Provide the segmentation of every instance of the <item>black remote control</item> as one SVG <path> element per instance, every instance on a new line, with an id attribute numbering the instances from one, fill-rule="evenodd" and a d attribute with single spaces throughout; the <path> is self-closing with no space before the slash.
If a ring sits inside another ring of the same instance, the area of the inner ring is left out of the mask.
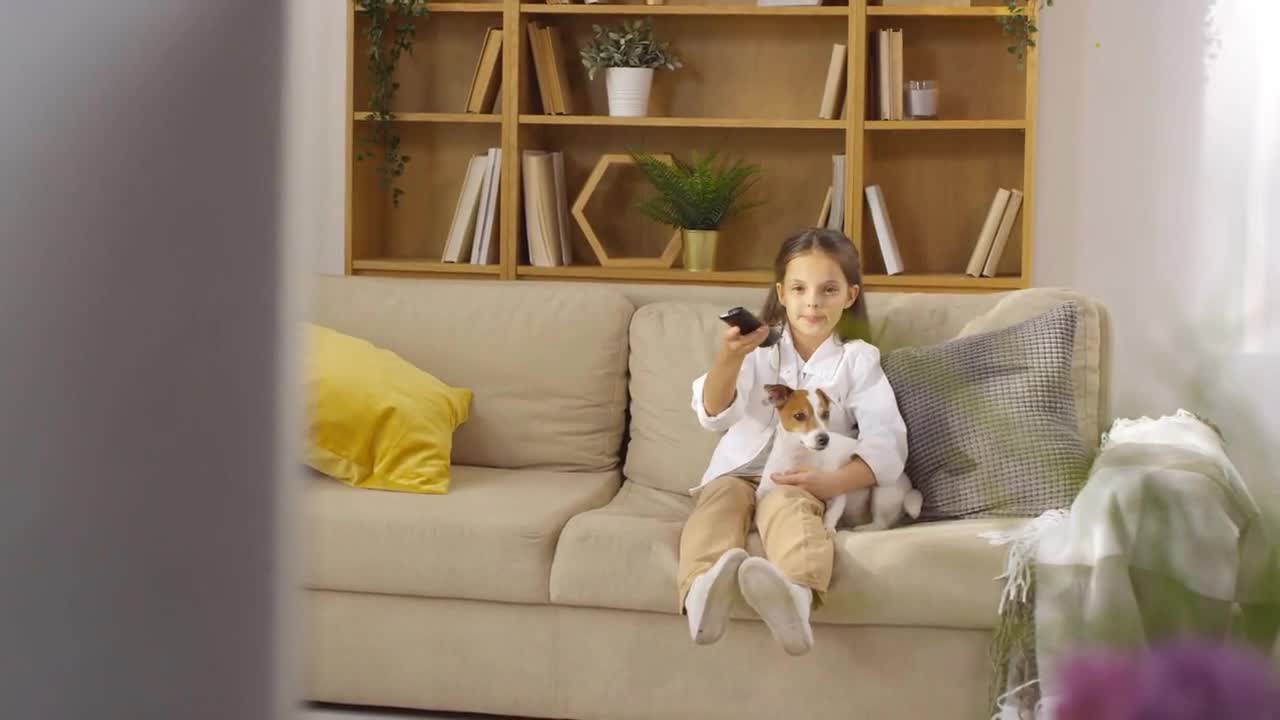
<path id="1" fill-rule="evenodd" d="M 763 325 L 762 321 L 743 307 L 737 306 L 719 316 L 722 321 L 739 329 L 741 335 L 745 336 L 755 331 Z M 782 338 L 777 328 L 771 327 L 767 338 L 761 343 L 761 347 L 771 347 Z"/>

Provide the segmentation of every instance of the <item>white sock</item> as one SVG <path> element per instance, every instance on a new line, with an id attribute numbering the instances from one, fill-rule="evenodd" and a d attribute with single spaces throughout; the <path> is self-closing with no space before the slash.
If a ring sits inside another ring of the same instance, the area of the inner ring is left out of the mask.
<path id="1" fill-rule="evenodd" d="M 769 561 L 763 558 L 753 557 L 743 562 L 738 573 L 739 583 L 744 598 L 767 625 L 775 638 L 791 656 L 806 654 L 813 646 L 812 628 L 809 621 L 813 596 L 810 588 L 791 581 Z"/>
<path id="2" fill-rule="evenodd" d="M 696 644 L 707 645 L 718 641 L 727 628 L 729 615 L 738 586 L 737 578 L 739 565 L 747 558 L 746 550 L 736 548 L 725 552 L 709 570 L 694 579 L 686 596 L 685 603 L 691 637 Z"/>

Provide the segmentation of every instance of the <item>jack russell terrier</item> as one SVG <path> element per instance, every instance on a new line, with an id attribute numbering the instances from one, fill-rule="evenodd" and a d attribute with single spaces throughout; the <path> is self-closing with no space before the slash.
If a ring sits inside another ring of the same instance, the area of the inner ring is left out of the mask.
<path id="1" fill-rule="evenodd" d="M 813 400 L 809 391 L 778 384 L 765 385 L 770 403 L 778 410 L 779 418 L 772 447 L 757 489 L 757 500 L 777 485 L 770 477 L 775 474 L 804 464 L 828 472 L 849 463 L 858 452 L 858 440 L 836 433 L 828 432 L 826 424 L 829 417 L 830 399 L 820 388 L 812 392 Z M 897 525 L 905 515 L 915 518 L 919 516 L 923 499 L 921 493 L 912 486 L 904 472 L 897 478 L 831 498 L 828 502 L 823 520 L 825 528 L 833 530 L 840 521 L 856 530 L 884 530 Z"/>

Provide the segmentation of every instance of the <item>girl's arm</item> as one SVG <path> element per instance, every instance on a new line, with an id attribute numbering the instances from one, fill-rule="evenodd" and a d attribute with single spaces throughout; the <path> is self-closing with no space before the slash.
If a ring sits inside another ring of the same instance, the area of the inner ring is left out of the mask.
<path id="1" fill-rule="evenodd" d="M 693 382 L 692 404 L 700 422 L 705 428 L 718 431 L 725 430 L 740 418 L 744 411 L 745 398 L 750 386 L 750 377 L 744 377 L 743 369 L 746 358 L 768 335 L 768 327 L 762 327 L 745 337 L 740 335 L 737 327 L 728 327 L 722 338 L 721 348 L 707 373 Z"/>

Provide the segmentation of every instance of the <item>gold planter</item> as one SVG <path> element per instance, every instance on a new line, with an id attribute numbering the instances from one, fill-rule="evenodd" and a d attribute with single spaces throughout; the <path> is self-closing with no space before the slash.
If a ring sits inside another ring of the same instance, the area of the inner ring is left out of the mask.
<path id="1" fill-rule="evenodd" d="M 682 229 L 683 249 L 683 260 L 684 268 L 689 271 L 710 271 L 714 269 L 716 251 L 719 234 L 719 230 L 700 230 Z"/>

